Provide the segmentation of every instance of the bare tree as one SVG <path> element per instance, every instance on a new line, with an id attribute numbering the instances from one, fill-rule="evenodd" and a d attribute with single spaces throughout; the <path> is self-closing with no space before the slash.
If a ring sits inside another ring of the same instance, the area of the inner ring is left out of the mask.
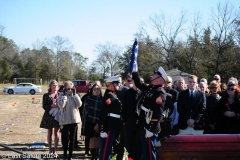
<path id="1" fill-rule="evenodd" d="M 116 72 L 117 72 L 119 67 L 119 63 L 120 55 L 122 51 L 122 50 L 123 49 L 115 44 L 113 44 L 109 42 L 108 42 L 104 45 L 100 44 L 96 46 L 96 52 L 99 53 L 98 58 L 98 59 L 101 59 L 106 61 L 108 65 L 109 69 L 110 67 L 110 73 L 112 77 Z M 96 61 L 100 64 L 101 62 L 99 63 L 99 61 L 100 60 Z M 101 57 L 103 58 L 100 58 Z"/>
<path id="2" fill-rule="evenodd" d="M 108 68 L 107 58 L 103 56 L 100 54 L 99 54 L 97 59 L 94 61 L 93 66 L 95 66 L 95 64 L 99 66 L 99 69 L 101 74 L 101 78 L 104 79 L 106 78 L 106 74 L 108 71 L 109 66 Z"/>
<path id="3" fill-rule="evenodd" d="M 171 18 L 166 18 L 164 14 L 163 13 L 157 14 L 153 15 L 155 16 L 150 17 L 150 22 L 154 30 L 158 33 L 159 37 L 158 39 L 160 44 L 162 45 L 163 52 L 158 52 L 166 61 L 166 65 L 168 69 L 172 69 L 176 57 L 175 56 L 174 45 L 176 44 L 178 35 L 184 31 L 184 24 L 187 22 L 186 11 L 182 11 L 178 19 L 176 20 L 171 20 Z"/>
<path id="4" fill-rule="evenodd" d="M 59 36 L 58 34 L 57 36 L 55 36 L 48 40 L 48 44 L 55 55 L 55 59 L 56 73 L 56 78 L 57 82 L 59 80 L 59 76 L 61 71 L 62 66 L 63 68 L 63 63 L 60 63 L 60 59 L 64 60 L 64 57 L 61 57 L 65 55 L 60 53 L 63 53 L 65 51 L 69 51 L 70 53 L 73 47 L 71 43 L 68 38 Z"/>
<path id="5" fill-rule="evenodd" d="M 182 54 L 186 54 L 187 62 L 188 63 L 183 63 L 179 62 L 178 65 L 180 66 L 182 65 L 187 66 L 182 68 L 188 68 L 188 72 L 191 73 L 193 73 L 193 71 L 196 67 L 200 61 L 198 60 L 199 56 L 198 54 L 200 50 L 201 46 L 200 42 L 201 36 L 201 34 L 203 30 L 201 24 L 202 26 L 202 22 L 201 13 L 197 12 L 195 12 L 193 16 L 193 18 L 190 22 L 190 26 L 188 30 L 189 31 L 186 36 L 188 37 L 186 42 L 181 43 L 184 45 L 185 45 L 183 51 L 184 53 Z M 208 57 L 204 57 L 202 58 L 206 58 Z"/>
<path id="6" fill-rule="evenodd" d="M 0 24 L 0 36 L 3 36 L 3 34 L 5 27 L 4 26 Z"/>
<path id="7" fill-rule="evenodd" d="M 224 4 L 220 2 L 217 5 L 216 9 L 211 9 L 211 18 L 212 22 L 211 27 L 213 31 L 215 42 L 216 40 L 217 50 L 217 55 L 215 67 L 215 73 L 218 73 L 219 71 L 219 67 L 223 57 L 224 53 L 227 48 L 229 42 L 229 38 L 236 38 L 237 34 L 237 25 L 236 21 L 239 20 L 240 16 L 239 11 L 235 10 L 233 4 L 232 6 L 229 2 L 225 2 L 225 4 Z"/>
<path id="8" fill-rule="evenodd" d="M 44 43 L 39 40 L 35 41 L 32 45 L 33 46 L 32 55 L 34 58 L 33 57 L 34 62 L 35 78 L 39 78 L 38 72 L 40 69 L 39 70 L 41 59 L 41 49 L 44 45 Z"/>

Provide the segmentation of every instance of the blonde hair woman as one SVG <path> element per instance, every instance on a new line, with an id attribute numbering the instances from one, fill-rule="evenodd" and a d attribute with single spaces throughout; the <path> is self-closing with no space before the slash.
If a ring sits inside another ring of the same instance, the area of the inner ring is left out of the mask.
<path id="1" fill-rule="evenodd" d="M 56 80 L 52 80 L 49 84 L 49 86 L 48 93 L 45 93 L 43 96 L 42 106 L 45 111 L 40 124 L 40 128 L 44 128 L 48 130 L 47 135 L 47 139 L 49 147 L 49 154 L 52 153 L 56 154 L 56 150 L 58 145 L 59 137 L 59 131 L 60 125 L 59 127 L 59 122 L 55 120 L 53 116 L 49 114 L 49 111 L 53 108 L 58 108 L 57 102 L 58 94 L 58 83 Z M 52 150 L 52 137 L 53 127 L 54 129 L 54 150 Z"/>
<path id="2" fill-rule="evenodd" d="M 77 126 L 81 121 L 79 110 L 79 108 L 82 104 L 82 102 L 80 98 L 76 92 L 76 90 L 73 83 L 71 81 L 67 81 L 65 82 L 64 83 L 64 88 L 63 93 L 59 96 L 58 105 L 61 111 L 61 115 L 59 119 L 59 124 L 63 127 L 62 130 L 62 135 L 64 154 L 64 159 L 71 159 L 74 146 L 74 142 Z M 67 153 L 68 149 L 69 151 L 68 157 L 67 158 Z"/>
<path id="3" fill-rule="evenodd" d="M 221 96 L 219 94 L 221 90 L 220 85 L 216 80 L 212 80 L 214 81 L 211 81 L 209 86 L 210 92 L 210 94 L 206 99 L 207 104 L 206 102 L 205 119 L 204 117 L 205 125 L 206 125 L 204 129 L 204 134 L 213 134 L 215 133 L 216 117 L 214 113 L 215 109 L 216 111 L 217 102 L 220 100 Z"/>

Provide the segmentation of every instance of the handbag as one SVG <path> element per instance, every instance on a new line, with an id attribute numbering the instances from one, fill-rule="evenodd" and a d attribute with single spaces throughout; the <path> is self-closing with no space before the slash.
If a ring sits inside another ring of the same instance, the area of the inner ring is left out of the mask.
<path id="1" fill-rule="evenodd" d="M 92 149 L 96 148 L 100 148 L 100 137 L 91 137 L 89 143 L 89 148 Z"/>

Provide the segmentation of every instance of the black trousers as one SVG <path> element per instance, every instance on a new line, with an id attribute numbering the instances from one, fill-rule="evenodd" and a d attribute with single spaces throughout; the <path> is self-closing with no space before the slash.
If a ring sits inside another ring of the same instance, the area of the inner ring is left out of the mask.
<path id="1" fill-rule="evenodd" d="M 127 121 L 124 127 L 125 127 L 124 132 L 125 130 L 124 139 L 124 144 L 129 154 L 128 157 L 132 158 L 134 160 L 140 160 L 141 158 L 141 142 L 140 131 L 137 129 L 137 125 L 135 120 L 130 120 L 128 121 Z"/>
<path id="2" fill-rule="evenodd" d="M 72 157 L 72 156 L 74 145 L 75 137 L 77 126 L 77 125 L 78 124 L 75 123 L 71 124 L 63 125 L 62 134 L 63 145 L 64 153 L 64 158 L 73 158 Z M 69 152 L 68 157 L 67 156 L 67 150 L 69 150 Z"/>
<path id="3" fill-rule="evenodd" d="M 123 159 L 124 151 L 124 128 L 122 125 L 120 132 L 116 134 L 116 139 L 114 145 L 113 143 L 113 148 L 114 154 L 117 154 L 116 160 L 121 160 Z"/>
<path id="4" fill-rule="evenodd" d="M 75 137 L 74 146 L 77 146 L 78 144 L 77 136 L 78 134 L 78 127 L 77 125 L 76 130 Z"/>
<path id="5" fill-rule="evenodd" d="M 89 148 L 89 142 L 91 137 L 95 136 L 96 132 L 95 134 L 94 126 L 97 124 L 94 123 L 86 122 L 85 127 L 85 154 L 88 154 L 90 149 Z"/>

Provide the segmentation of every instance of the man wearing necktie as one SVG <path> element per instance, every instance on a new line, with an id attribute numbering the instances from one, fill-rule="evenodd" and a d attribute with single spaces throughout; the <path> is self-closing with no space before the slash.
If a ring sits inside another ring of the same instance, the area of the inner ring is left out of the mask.
<path id="1" fill-rule="evenodd" d="M 179 134 L 203 134 L 204 126 L 203 118 L 206 107 L 206 98 L 205 93 L 200 91 L 196 89 L 197 87 L 197 78 L 195 75 L 191 75 L 188 79 L 188 89 L 181 92 L 180 91 L 177 104 L 177 108 L 179 113 L 179 119 L 178 124 L 179 130 Z"/>

